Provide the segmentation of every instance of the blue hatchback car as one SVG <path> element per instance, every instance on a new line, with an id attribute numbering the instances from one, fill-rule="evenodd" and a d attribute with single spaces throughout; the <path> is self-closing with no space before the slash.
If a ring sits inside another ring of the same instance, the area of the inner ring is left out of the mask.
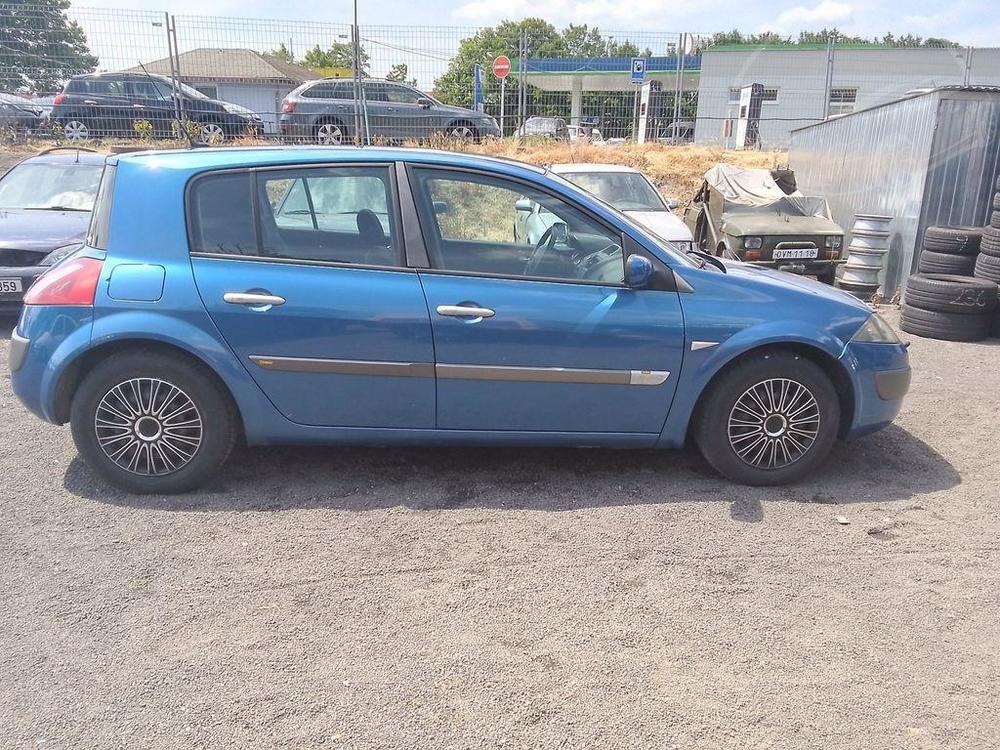
<path id="1" fill-rule="evenodd" d="M 911 378 L 906 349 L 886 323 L 849 295 L 807 279 L 746 265 L 729 265 L 656 239 L 619 212 L 550 172 L 516 162 L 425 150 L 354 148 L 234 148 L 142 153 L 108 157 L 85 247 L 43 275 L 30 290 L 11 342 L 10 364 L 15 392 L 32 413 L 57 425 L 69 422 L 80 454 L 109 483 L 136 493 L 185 491 L 204 483 L 219 469 L 240 437 L 252 444 L 501 445 L 678 448 L 691 438 L 718 472 L 740 483 L 775 484 L 800 479 L 822 462 L 836 439 L 855 437 L 885 427 L 896 415 Z M 515 241 L 513 227 L 524 198 L 557 217 L 532 246 Z"/>

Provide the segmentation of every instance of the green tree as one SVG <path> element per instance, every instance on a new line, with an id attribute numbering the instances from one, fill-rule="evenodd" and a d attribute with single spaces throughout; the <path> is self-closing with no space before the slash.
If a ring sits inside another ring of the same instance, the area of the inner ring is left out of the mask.
<path id="1" fill-rule="evenodd" d="M 305 67 L 312 69 L 333 68 L 342 68 L 353 69 L 353 49 L 350 43 L 333 42 L 331 46 L 325 50 L 318 45 L 307 52 L 299 63 Z M 359 50 L 361 74 L 367 76 L 368 72 L 369 58 L 363 46 Z"/>
<path id="2" fill-rule="evenodd" d="M 70 6 L 69 0 L 8 0 L 0 6 L 0 90 L 17 90 L 23 88 L 38 92 L 54 90 L 69 76 L 93 71 L 98 63 L 97 57 L 90 53 L 83 30 L 76 22 L 68 19 L 65 12 Z"/>
<path id="3" fill-rule="evenodd" d="M 416 79 L 412 79 L 408 77 L 408 67 L 406 63 L 400 63 L 392 66 L 390 70 L 386 75 L 386 80 L 392 81 L 405 84 L 412 86 L 416 86 Z"/>
<path id="4" fill-rule="evenodd" d="M 279 44 L 278 48 L 267 53 L 269 55 L 290 64 L 294 64 L 295 60 L 293 55 L 284 42 Z"/>

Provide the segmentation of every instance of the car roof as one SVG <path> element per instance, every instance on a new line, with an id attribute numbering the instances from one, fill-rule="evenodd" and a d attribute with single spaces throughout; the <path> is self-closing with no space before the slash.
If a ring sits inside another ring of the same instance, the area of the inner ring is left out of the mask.
<path id="1" fill-rule="evenodd" d="M 277 147 L 234 147 L 182 149 L 134 152 L 111 157 L 113 162 L 117 162 L 184 170 L 193 172 L 229 168 L 264 166 L 292 165 L 309 163 L 406 161 L 450 166 L 494 168 L 498 167 L 519 168 L 541 174 L 546 170 L 531 164 L 509 159 L 421 148 L 399 148 L 340 146 L 328 147 L 306 146 L 281 146 Z"/>
<path id="2" fill-rule="evenodd" d="M 107 154 L 71 148 L 43 152 L 26 158 L 18 163 L 42 163 L 96 165 L 104 165 Z"/>
<path id="3" fill-rule="evenodd" d="M 550 165 L 550 170 L 556 174 L 575 173 L 632 173 L 641 174 L 640 170 L 630 167 L 618 164 L 584 163 L 559 163 Z"/>

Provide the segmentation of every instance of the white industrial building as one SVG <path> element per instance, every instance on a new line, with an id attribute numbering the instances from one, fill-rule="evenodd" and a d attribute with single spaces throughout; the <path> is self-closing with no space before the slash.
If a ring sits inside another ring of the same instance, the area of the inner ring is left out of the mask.
<path id="1" fill-rule="evenodd" d="M 789 145 L 791 131 L 832 117 L 892 101 L 913 90 L 947 85 L 1000 86 L 1000 49 L 944 48 L 896 48 L 865 46 L 788 45 L 754 47 L 742 46 L 705 48 L 701 53 L 695 142 L 734 146 L 740 87 L 755 83 L 763 84 L 764 93 L 759 126 L 761 148 L 785 148 Z"/>

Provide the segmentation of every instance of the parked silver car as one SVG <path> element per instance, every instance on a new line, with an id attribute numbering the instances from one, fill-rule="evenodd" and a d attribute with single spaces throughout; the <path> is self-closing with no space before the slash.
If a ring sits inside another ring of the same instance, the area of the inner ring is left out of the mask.
<path id="1" fill-rule="evenodd" d="M 364 79 L 362 83 L 367 119 L 368 136 L 394 142 L 425 139 L 437 135 L 477 141 L 484 137 L 496 137 L 501 134 L 497 121 L 484 113 L 443 104 L 427 94 L 407 85 L 379 79 Z M 339 145 L 352 142 L 354 135 L 356 106 L 353 80 L 348 78 L 330 78 L 306 82 L 290 93 L 283 101 L 279 124 L 281 134 L 288 140 L 312 142 L 324 145 Z"/>

